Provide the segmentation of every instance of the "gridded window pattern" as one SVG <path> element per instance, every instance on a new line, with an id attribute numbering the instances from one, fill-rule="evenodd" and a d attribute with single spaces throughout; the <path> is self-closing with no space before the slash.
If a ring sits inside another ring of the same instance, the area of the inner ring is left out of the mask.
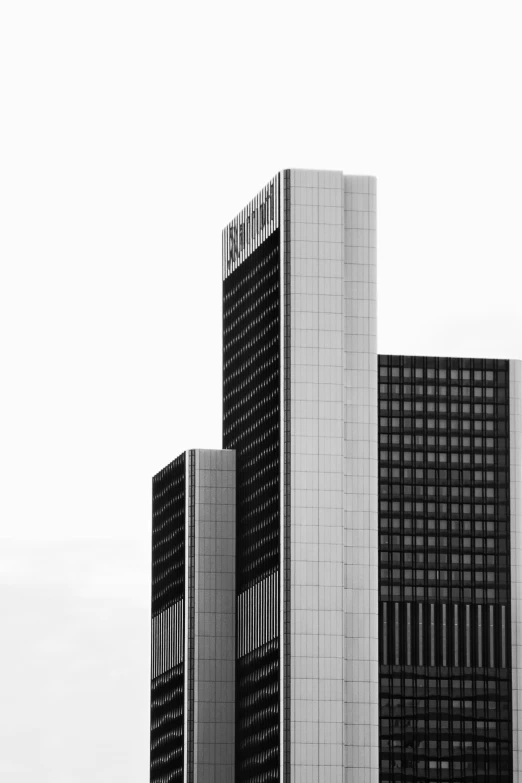
<path id="1" fill-rule="evenodd" d="M 511 674 L 509 516 L 509 369 L 507 361 L 379 356 L 379 526 L 381 782 L 388 783 L 405 780 L 484 781 L 512 779 L 511 729 Z"/>
<path id="2" fill-rule="evenodd" d="M 275 638 L 263 646 L 256 649 L 238 660 L 237 672 L 238 682 L 236 705 L 236 718 L 237 736 L 242 739 L 236 755 L 236 781 L 242 783 L 271 783 L 279 780 L 279 730 L 278 726 L 279 706 L 279 639 Z"/>
<path id="3" fill-rule="evenodd" d="M 151 783 L 169 783 L 183 780 L 183 684 L 184 674 L 182 661 L 165 670 L 168 656 L 175 663 L 175 652 L 183 643 L 183 639 L 171 639 L 172 624 L 169 620 L 173 607 L 182 603 L 184 587 L 185 554 L 184 549 L 185 521 L 185 455 L 184 453 L 153 478 L 152 563 L 152 645 L 157 654 L 152 656 L 151 687 L 151 722 L 150 777 Z M 184 625 L 175 623 L 175 627 L 178 631 Z"/>
<path id="4" fill-rule="evenodd" d="M 510 700 L 511 678 L 508 670 L 468 668 L 452 668 L 388 667 L 381 677 L 380 689 L 381 747 L 381 781 L 477 781 L 481 783 L 512 780 L 511 763 L 511 707 Z"/>
<path id="5" fill-rule="evenodd" d="M 279 454 L 280 444 L 280 261 L 278 229 L 234 271 L 224 280 L 223 288 L 223 448 L 236 450 L 237 556 L 237 595 L 279 570 L 280 464 Z M 236 763 L 236 783 L 263 783 L 278 779 L 279 735 L 279 692 L 278 641 L 275 639 L 237 662 Z"/>

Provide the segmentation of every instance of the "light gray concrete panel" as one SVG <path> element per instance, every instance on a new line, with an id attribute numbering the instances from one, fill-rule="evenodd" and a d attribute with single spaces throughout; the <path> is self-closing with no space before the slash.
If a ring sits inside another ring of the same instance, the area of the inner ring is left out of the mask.
<path id="1" fill-rule="evenodd" d="M 379 783 L 378 667 L 378 465 L 376 303 L 376 181 L 374 177 L 344 176 L 344 357 L 344 496 L 344 603 L 345 637 L 344 682 L 344 775 L 353 783 Z"/>
<path id="2" fill-rule="evenodd" d="M 236 480 L 234 451 L 195 450 L 194 486 L 187 470 L 187 497 L 194 496 L 194 562 L 187 562 L 185 606 L 193 602 L 194 614 L 193 637 L 187 641 L 185 652 L 185 691 L 189 690 L 187 680 L 189 651 L 193 648 L 193 694 L 188 693 L 185 703 L 185 765 L 184 780 L 187 780 L 187 760 L 192 754 L 187 752 L 187 699 L 192 699 L 193 733 L 193 783 L 228 783 L 234 780 L 235 738 L 235 648 L 236 606 L 235 583 L 236 516 L 235 497 Z M 190 627 L 186 612 L 186 627 Z M 188 593 L 192 584 L 193 596 Z M 186 552 L 190 552 L 187 538 Z"/>
<path id="3" fill-rule="evenodd" d="M 356 783 L 378 782 L 378 678 L 377 447 L 376 257 L 376 182 L 370 177 L 345 177 L 339 172 L 291 170 L 289 246 L 283 249 L 290 259 L 290 371 L 291 493 L 290 526 L 291 555 L 290 646 L 290 782 L 342 783 L 347 779 Z"/>
<path id="4" fill-rule="evenodd" d="M 344 320 L 343 316 L 344 248 L 343 178 L 341 173 L 292 170 L 291 175 L 290 279 L 291 301 L 291 534 L 291 667 L 291 782 L 343 783 L 343 669 L 344 647 L 343 610 L 344 576 L 343 555 L 343 432 Z"/>

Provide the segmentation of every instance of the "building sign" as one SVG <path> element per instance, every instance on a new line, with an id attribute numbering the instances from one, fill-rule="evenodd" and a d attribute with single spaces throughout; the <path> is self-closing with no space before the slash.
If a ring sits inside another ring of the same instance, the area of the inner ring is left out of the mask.
<path id="1" fill-rule="evenodd" d="M 279 227 L 279 190 L 280 176 L 278 173 L 223 231 L 222 244 L 223 280 L 230 274 Z"/>

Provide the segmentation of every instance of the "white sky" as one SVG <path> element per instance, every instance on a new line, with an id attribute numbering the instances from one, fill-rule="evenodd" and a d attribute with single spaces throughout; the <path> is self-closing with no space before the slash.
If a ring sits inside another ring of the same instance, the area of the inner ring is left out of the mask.
<path id="1" fill-rule="evenodd" d="M 221 446 L 221 229 L 278 170 L 287 167 L 336 169 L 378 177 L 379 352 L 522 358 L 521 266 L 522 160 L 520 4 L 507 2 L 367 2 L 273 3 L 73 2 L 6 0 L 0 6 L 0 281 L 1 391 L 0 595 L 2 618 L 0 660 L 0 779 L 11 782 L 141 783 L 148 779 L 149 595 L 151 476 L 185 448 Z"/>

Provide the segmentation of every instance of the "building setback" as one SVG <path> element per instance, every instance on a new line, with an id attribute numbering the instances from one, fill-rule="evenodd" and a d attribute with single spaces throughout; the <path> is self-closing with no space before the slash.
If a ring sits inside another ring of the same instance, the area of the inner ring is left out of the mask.
<path id="1" fill-rule="evenodd" d="M 234 779 L 235 696 L 235 475 L 235 453 L 230 451 L 191 450 L 182 454 L 153 478 L 151 672 L 151 728 L 150 781 L 156 783 L 178 781 L 227 783 Z"/>
<path id="2" fill-rule="evenodd" d="M 199 783 L 395 783 L 399 781 L 518 781 L 522 771 L 522 364 L 513 361 L 376 355 L 376 183 L 373 177 L 346 176 L 339 172 L 285 170 L 274 177 L 224 230 L 222 240 L 223 306 L 223 452 L 186 452 L 153 479 L 153 528 L 151 781 Z"/>
<path id="3" fill-rule="evenodd" d="M 520 399 L 520 363 L 496 360 L 392 356 L 379 356 L 380 697 L 381 783 L 399 780 L 437 780 L 512 781 L 513 777 L 513 750 L 518 740 L 513 734 L 513 710 L 518 694 L 511 661 L 519 656 L 511 625 L 520 612 L 514 582 L 517 564 L 510 542 L 521 522 L 515 516 L 516 488 L 511 476 L 510 442 L 515 457 L 518 439 L 515 412 Z"/>

